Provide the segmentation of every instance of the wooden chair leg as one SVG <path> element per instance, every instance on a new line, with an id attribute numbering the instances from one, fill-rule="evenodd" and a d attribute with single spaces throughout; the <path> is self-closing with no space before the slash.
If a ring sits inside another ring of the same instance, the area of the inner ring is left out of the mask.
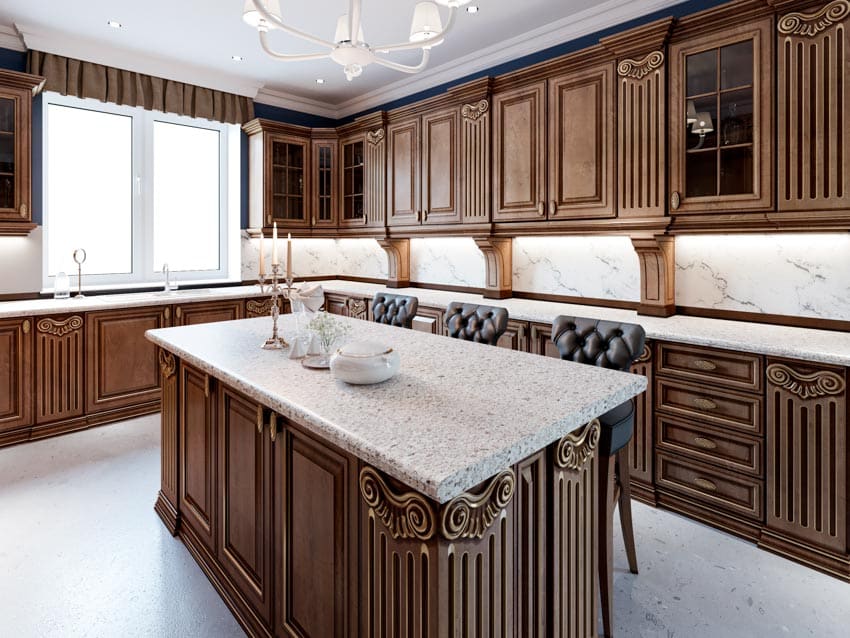
<path id="1" fill-rule="evenodd" d="M 616 457 L 617 474 L 619 486 L 619 495 L 618 499 L 619 513 L 625 548 L 631 573 L 638 574 L 638 570 L 632 518 L 630 488 L 630 471 L 628 451 L 628 445 L 618 451 Z"/>
<path id="2" fill-rule="evenodd" d="M 598 516 L 598 546 L 599 550 L 598 575 L 600 586 L 601 607 L 603 622 L 603 635 L 607 638 L 613 637 L 613 525 L 615 457 L 599 455 Z"/>

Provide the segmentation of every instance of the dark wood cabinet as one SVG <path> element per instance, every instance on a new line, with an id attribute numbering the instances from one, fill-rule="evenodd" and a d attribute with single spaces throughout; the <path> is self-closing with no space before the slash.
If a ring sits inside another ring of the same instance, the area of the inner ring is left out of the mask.
<path id="1" fill-rule="evenodd" d="M 158 361 L 158 347 L 145 338 L 145 331 L 170 326 L 170 306 L 134 308 L 88 313 L 86 317 L 86 410 L 89 414 L 101 411 L 159 401 L 162 381 Z"/>
<path id="2" fill-rule="evenodd" d="M 181 304 L 174 307 L 174 325 L 182 326 L 240 319 L 244 317 L 243 303 L 242 299 L 232 300 L 201 302 Z"/>
<path id="3" fill-rule="evenodd" d="M 537 220 L 546 219 L 545 201 L 546 197 L 546 82 L 542 81 L 534 84 L 495 93 L 493 97 L 493 221 Z"/>
<path id="4" fill-rule="evenodd" d="M 277 427 L 276 419 L 254 401 L 223 385 L 218 392 L 218 411 L 216 421 L 218 502 L 221 508 L 218 513 L 217 554 L 220 565 L 266 625 L 271 623 L 273 602 L 272 490 L 274 485 L 271 481 L 273 472 L 271 427 Z"/>
<path id="5" fill-rule="evenodd" d="M 519 351 L 529 352 L 529 336 L 530 328 L 528 322 L 526 322 L 509 319 L 507 329 L 497 342 L 497 346 Z"/>
<path id="6" fill-rule="evenodd" d="M 32 397 L 33 321 L 30 317 L 22 319 L 0 319 L 0 436 L 0 440 L 5 440 L 4 433 L 32 425 Z"/>
<path id="7" fill-rule="evenodd" d="M 412 329 L 439 335 L 444 335 L 446 331 L 445 320 L 445 309 L 425 306 L 419 306 L 417 313 L 413 318 L 412 325 Z"/>
<path id="8" fill-rule="evenodd" d="M 654 438 L 654 386 L 655 344 L 646 340 L 643 351 L 632 367 L 631 372 L 645 376 L 648 384 L 646 391 L 635 397 L 635 419 L 633 436 L 629 447 L 630 485 L 633 496 L 645 502 L 655 505 L 654 472 L 655 443 Z"/>
<path id="9" fill-rule="evenodd" d="M 340 214 L 339 223 L 340 229 L 350 229 L 383 227 L 386 223 L 386 177 L 387 155 L 386 130 L 382 127 L 346 134 L 340 140 Z"/>
<path id="10" fill-rule="evenodd" d="M 417 225 L 422 221 L 420 185 L 420 122 L 418 117 L 390 124 L 387 128 L 387 176 L 386 180 L 387 226 Z"/>
<path id="11" fill-rule="evenodd" d="M 671 214 L 723 211 L 770 210 L 774 207 L 773 126 L 773 19 L 767 18 L 676 42 L 670 46 L 670 114 L 669 127 Z"/>
<path id="12" fill-rule="evenodd" d="M 454 107 L 422 115 L 421 146 L 421 200 L 423 224 L 445 224 L 461 222 L 461 151 L 460 108 Z M 466 160 L 472 164 L 481 159 L 477 157 L 471 157 Z"/>
<path id="13" fill-rule="evenodd" d="M 325 293 L 325 310 L 329 313 L 366 320 L 369 318 L 369 308 L 370 304 L 369 300 L 365 298 L 331 293 Z"/>
<path id="14" fill-rule="evenodd" d="M 615 159 L 615 127 L 613 65 L 609 63 L 568 73 L 548 80 L 548 219 L 612 217 L 616 214 L 614 189 Z"/>
<path id="15" fill-rule="evenodd" d="M 14 71 L 0 70 L 0 235 L 26 235 L 36 226 L 32 222 L 31 180 L 31 147 L 32 97 L 42 86 L 44 78 Z"/>
<path id="16" fill-rule="evenodd" d="M 530 327 L 529 352 L 545 356 L 556 358 L 560 358 L 560 354 L 552 339 L 552 324 L 531 323 Z"/>
<path id="17" fill-rule="evenodd" d="M 850 11 L 845 0 L 835 0 L 800 12 L 789 12 L 780 16 L 777 23 L 777 68 L 778 208 L 782 211 L 817 211 L 847 209 L 850 205 L 850 129 L 848 125 L 850 97 L 850 66 L 847 62 L 847 52 L 850 48 Z"/>
<path id="18" fill-rule="evenodd" d="M 84 323 L 82 315 L 45 316 L 36 320 L 35 353 L 35 362 L 36 423 L 41 424 L 83 416 L 85 404 L 84 385 Z"/>
<path id="19" fill-rule="evenodd" d="M 312 228 L 331 229 L 337 228 L 338 223 L 338 206 L 339 202 L 338 183 L 338 146 L 335 134 L 329 138 L 317 138 L 317 131 L 314 129 L 311 153 L 312 171 L 311 179 L 312 187 L 312 195 L 310 200 L 311 214 L 311 224 Z"/>
<path id="20" fill-rule="evenodd" d="M 216 553 L 216 535 L 218 523 L 218 505 L 215 470 L 217 461 L 216 406 L 214 381 L 209 375 L 181 361 L 179 391 L 180 395 L 179 430 L 179 456 L 180 460 L 179 493 L 179 506 L 182 524 L 190 527 L 192 531 L 211 553 Z"/>

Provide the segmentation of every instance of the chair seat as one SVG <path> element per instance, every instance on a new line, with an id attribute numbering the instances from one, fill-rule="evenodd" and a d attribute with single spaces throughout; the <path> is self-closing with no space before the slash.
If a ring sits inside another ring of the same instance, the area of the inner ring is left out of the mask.
<path id="1" fill-rule="evenodd" d="M 599 449 L 601 455 L 611 456 L 627 445 L 633 436 L 635 407 L 633 400 L 629 400 L 608 411 L 599 417 L 601 427 Z"/>

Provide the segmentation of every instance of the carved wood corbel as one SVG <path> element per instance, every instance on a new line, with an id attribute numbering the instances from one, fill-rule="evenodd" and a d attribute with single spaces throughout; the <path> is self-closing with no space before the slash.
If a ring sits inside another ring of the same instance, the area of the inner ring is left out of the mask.
<path id="1" fill-rule="evenodd" d="M 641 299 L 638 308 L 638 314 L 667 317 L 675 313 L 675 242 L 673 237 L 664 235 L 631 237 L 632 244 L 638 256 L 640 263 L 641 289 Z"/>
<path id="2" fill-rule="evenodd" d="M 410 283 L 410 240 L 405 238 L 403 239 L 392 239 L 386 238 L 378 240 L 379 245 L 383 248 L 387 255 L 388 261 L 388 271 L 387 288 L 400 288 L 409 287 Z"/>
<path id="3" fill-rule="evenodd" d="M 512 238 L 498 238 L 490 236 L 474 238 L 475 243 L 484 255 L 485 259 L 485 289 L 482 295 L 486 298 L 501 299 L 512 297 Z"/>

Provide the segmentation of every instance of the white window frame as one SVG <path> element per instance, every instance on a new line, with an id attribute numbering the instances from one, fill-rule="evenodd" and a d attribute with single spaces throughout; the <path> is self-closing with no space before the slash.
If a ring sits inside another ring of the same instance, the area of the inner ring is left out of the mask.
<path id="1" fill-rule="evenodd" d="M 171 281 L 178 284 L 241 282 L 240 218 L 241 208 L 241 162 L 240 127 L 235 125 L 103 102 L 93 99 L 65 96 L 52 92 L 45 92 L 43 100 L 42 118 L 43 134 L 43 251 L 42 284 L 44 293 L 53 290 L 55 275 L 49 272 L 49 239 L 51 230 L 48 186 L 50 178 L 48 164 L 48 146 L 49 134 L 48 113 L 50 104 L 132 117 L 132 164 L 133 182 L 132 205 L 132 273 L 87 275 L 83 264 L 83 290 L 89 290 L 150 287 L 163 285 L 162 264 L 153 264 L 153 226 L 154 222 L 153 199 L 153 142 L 155 121 L 213 130 L 219 132 L 219 269 L 207 271 L 173 271 Z M 72 287 L 76 287 L 76 272 L 67 272 L 72 280 Z"/>

